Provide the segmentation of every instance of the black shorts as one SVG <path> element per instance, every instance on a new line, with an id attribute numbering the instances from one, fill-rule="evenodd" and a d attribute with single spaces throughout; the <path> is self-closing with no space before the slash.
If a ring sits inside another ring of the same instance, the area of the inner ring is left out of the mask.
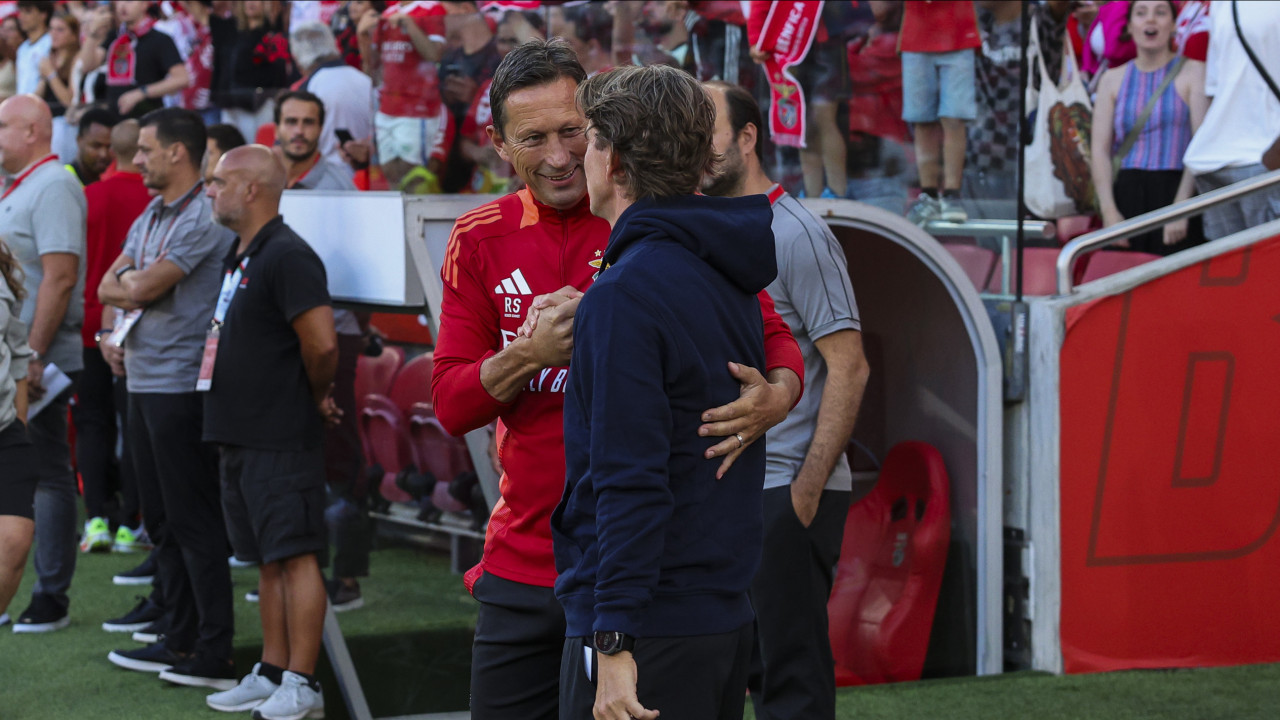
<path id="1" fill-rule="evenodd" d="M 0 497 L 0 515 L 12 515 L 34 520 L 34 500 L 38 479 L 38 460 L 34 446 L 28 436 L 25 425 L 17 419 L 0 431 Z"/>
<path id="2" fill-rule="evenodd" d="M 327 540 L 323 514 L 325 506 L 325 471 L 321 448 L 298 451 L 279 451 L 223 445 L 220 449 L 220 469 L 222 500 L 229 539 L 236 557 L 247 562 L 272 563 L 325 549 Z"/>

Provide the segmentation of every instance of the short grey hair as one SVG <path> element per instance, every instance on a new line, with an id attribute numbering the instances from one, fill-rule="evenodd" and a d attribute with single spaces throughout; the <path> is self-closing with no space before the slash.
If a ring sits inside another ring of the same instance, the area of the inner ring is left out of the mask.
<path id="1" fill-rule="evenodd" d="M 300 24 L 291 30 L 289 38 L 290 50 L 300 71 L 305 71 L 317 62 L 328 58 L 340 56 L 336 40 L 330 28 L 325 24 L 313 21 Z"/>

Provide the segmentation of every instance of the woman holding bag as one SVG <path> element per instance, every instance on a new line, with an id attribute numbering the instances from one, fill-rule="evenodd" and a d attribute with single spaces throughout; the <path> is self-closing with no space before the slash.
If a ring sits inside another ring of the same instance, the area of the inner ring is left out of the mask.
<path id="1" fill-rule="evenodd" d="M 1110 226 L 1129 218 L 1191 198 L 1194 178 L 1182 165 L 1183 153 L 1203 119 L 1208 105 L 1204 92 L 1204 64 L 1178 56 L 1171 47 L 1177 9 L 1171 0 L 1138 0 L 1129 4 L 1125 31 L 1137 47 L 1137 58 L 1105 73 L 1099 85 L 1094 114 L 1091 170 L 1104 226 Z M 1179 220 L 1129 240 L 1130 248 L 1164 256 L 1203 241 L 1198 218 L 1193 221 Z"/>

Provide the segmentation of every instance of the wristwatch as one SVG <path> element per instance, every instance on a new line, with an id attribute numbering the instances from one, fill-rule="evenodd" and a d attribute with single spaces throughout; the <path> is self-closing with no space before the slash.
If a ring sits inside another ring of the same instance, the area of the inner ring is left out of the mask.
<path id="1" fill-rule="evenodd" d="M 601 655 L 614 655 L 624 651 L 632 653 L 635 643 L 635 638 L 621 632 L 613 631 L 595 631 L 593 641 L 593 647 Z"/>
<path id="2" fill-rule="evenodd" d="M 128 264 L 118 269 L 115 273 L 115 277 L 119 280 L 126 272 L 137 269 L 133 264 Z"/>
<path id="3" fill-rule="evenodd" d="M 109 337 L 114 330 L 114 328 L 102 328 L 96 332 L 95 331 L 94 338 L 95 342 L 100 343 L 104 340 L 102 339 Z"/>

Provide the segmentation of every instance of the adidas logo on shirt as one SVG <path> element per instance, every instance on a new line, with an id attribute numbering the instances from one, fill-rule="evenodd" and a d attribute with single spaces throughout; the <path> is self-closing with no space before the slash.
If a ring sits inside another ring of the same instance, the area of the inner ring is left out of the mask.
<path id="1" fill-rule="evenodd" d="M 510 277 L 503 279 L 499 285 L 495 286 L 494 293 L 498 295 L 509 294 L 514 295 L 518 294 L 523 295 L 529 295 L 533 292 L 528 285 L 520 269 L 516 269 Z"/>

